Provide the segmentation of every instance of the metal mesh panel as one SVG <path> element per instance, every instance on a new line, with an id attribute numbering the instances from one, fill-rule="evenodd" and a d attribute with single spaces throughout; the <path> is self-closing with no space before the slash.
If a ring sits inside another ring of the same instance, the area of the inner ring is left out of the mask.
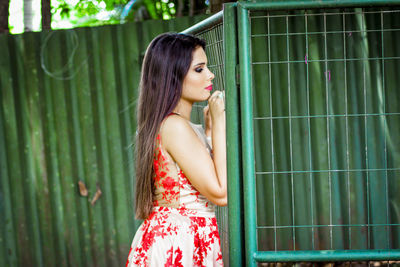
<path id="1" fill-rule="evenodd" d="M 223 59 L 223 35 L 222 22 L 209 28 L 195 35 L 203 39 L 206 41 L 206 52 L 208 63 L 208 67 L 210 71 L 214 73 L 215 77 L 213 81 L 213 92 L 216 90 L 224 90 L 223 85 L 224 78 Z M 207 105 L 207 101 L 199 103 L 194 104 L 192 114 L 193 119 L 199 122 L 203 122 L 203 108 Z"/>
<path id="2" fill-rule="evenodd" d="M 257 213 L 257 242 L 259 251 L 306 250 L 400 249 L 400 143 L 397 138 L 400 128 L 400 93 L 399 89 L 400 49 L 400 8 L 343 9 L 305 10 L 285 12 L 250 11 L 253 84 L 253 111 Z"/>
<path id="3" fill-rule="evenodd" d="M 221 22 L 215 25 L 207 28 L 207 29 L 196 34 L 199 37 L 203 39 L 207 42 L 206 47 L 206 51 L 208 62 L 208 68 L 214 73 L 215 77 L 213 81 L 213 91 L 218 90 L 224 91 L 224 63 L 223 59 L 224 55 L 223 50 L 223 26 Z M 216 213 L 219 229 L 224 264 L 229 266 L 229 254 L 228 231 L 228 211 L 227 207 L 217 207 Z M 192 112 L 192 120 L 198 123 L 204 123 L 203 118 L 203 108 L 207 105 L 207 101 L 199 103 L 195 103 Z"/>

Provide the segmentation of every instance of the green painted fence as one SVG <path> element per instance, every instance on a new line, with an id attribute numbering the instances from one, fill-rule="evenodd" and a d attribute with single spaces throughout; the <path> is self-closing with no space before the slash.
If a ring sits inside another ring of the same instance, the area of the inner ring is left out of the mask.
<path id="1" fill-rule="evenodd" d="M 134 171 L 132 142 L 136 126 L 135 109 L 141 62 L 147 45 L 157 34 L 168 31 L 180 31 L 207 17 L 201 16 L 190 18 L 182 18 L 169 21 L 152 21 L 113 26 L 23 34 L 14 36 L 5 34 L 0 35 L 0 234 L 0 266 L 124 266 L 131 241 L 140 221 L 135 221 L 133 209 Z M 87 186 L 88 196 L 81 196 L 78 187 L 79 180 Z M 98 190 L 102 192 L 100 198 L 92 205 L 92 200 Z"/>

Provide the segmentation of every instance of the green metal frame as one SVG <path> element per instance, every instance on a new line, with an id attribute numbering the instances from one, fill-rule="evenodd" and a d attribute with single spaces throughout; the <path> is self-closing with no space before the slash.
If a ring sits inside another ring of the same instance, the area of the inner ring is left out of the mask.
<path id="1" fill-rule="evenodd" d="M 245 218 L 244 222 L 245 230 L 245 242 L 246 266 L 253 266 L 255 263 L 254 258 L 254 254 L 257 250 L 256 231 L 256 202 L 255 190 L 256 188 L 254 176 L 255 177 L 253 123 L 249 118 L 253 118 L 252 82 L 251 52 L 249 17 L 248 10 L 238 6 L 238 29 L 239 49 L 240 71 L 240 102 L 241 112 L 242 150 L 243 180 L 244 192 Z"/>
<path id="2" fill-rule="evenodd" d="M 244 203 L 245 217 L 244 215 L 246 258 L 246 266 L 256 266 L 256 262 L 285 262 L 308 261 L 327 261 L 372 260 L 396 260 L 400 259 L 400 250 L 330 250 L 308 251 L 258 251 L 256 229 L 257 224 L 256 217 L 256 199 L 254 142 L 253 131 L 252 74 L 251 55 L 250 10 L 277 10 L 314 8 L 376 6 L 377 5 L 383 6 L 400 4 L 400 1 L 374 1 L 346 0 L 338 1 L 334 0 L 316 1 L 310 1 L 261 2 L 257 3 L 239 2 L 237 6 L 238 22 L 238 29 L 240 72 L 240 96 L 241 118 L 243 169 Z"/>
<path id="3" fill-rule="evenodd" d="M 239 98 L 238 83 L 236 75 L 238 66 L 237 47 L 236 3 L 224 4 L 224 30 L 225 78 L 227 133 L 227 158 L 228 186 L 229 240 L 229 257 L 231 266 L 243 266 L 243 261 L 244 257 L 242 247 L 244 246 L 243 237 L 243 204 L 241 195 L 242 189 L 241 172 L 241 152 L 239 104 Z"/>
<path id="4" fill-rule="evenodd" d="M 222 22 L 223 20 L 223 11 L 221 11 L 217 13 L 204 20 L 181 32 L 181 33 L 188 34 L 192 34 L 194 35 L 209 28 Z"/>
<path id="5" fill-rule="evenodd" d="M 247 10 L 283 10 L 292 9 L 329 8 L 333 8 L 358 7 L 384 6 L 396 5 L 400 5 L 398 0 L 341 0 L 325 0 L 321 1 L 317 0 L 311 0 L 299 1 L 293 0 L 291 1 L 284 1 L 262 2 L 239 2 L 238 6 Z"/>

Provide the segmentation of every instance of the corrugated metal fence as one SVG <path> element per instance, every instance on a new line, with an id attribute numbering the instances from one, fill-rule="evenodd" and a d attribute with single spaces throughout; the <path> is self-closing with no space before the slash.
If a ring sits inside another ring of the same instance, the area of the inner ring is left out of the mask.
<path id="1" fill-rule="evenodd" d="M 132 141 L 136 125 L 134 109 L 141 64 L 146 46 L 155 35 L 168 31 L 180 31 L 207 17 L 201 16 L 192 18 L 182 18 L 170 21 L 152 21 L 113 26 L 23 34 L 15 36 L 0 34 L 0 236 L 0 266 L 120 266 L 124 265 L 134 233 L 140 222 L 134 220 L 133 203 L 133 158 Z M 79 180 L 86 185 L 88 195 L 83 197 L 78 185 Z"/>

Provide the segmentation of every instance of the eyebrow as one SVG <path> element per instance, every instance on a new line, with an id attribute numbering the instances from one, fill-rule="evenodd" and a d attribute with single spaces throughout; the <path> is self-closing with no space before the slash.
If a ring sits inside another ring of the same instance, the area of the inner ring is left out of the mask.
<path id="1" fill-rule="evenodd" d="M 199 63 L 195 65 L 194 66 L 194 67 L 203 65 L 207 64 L 204 62 L 200 62 L 202 63 Z"/>

